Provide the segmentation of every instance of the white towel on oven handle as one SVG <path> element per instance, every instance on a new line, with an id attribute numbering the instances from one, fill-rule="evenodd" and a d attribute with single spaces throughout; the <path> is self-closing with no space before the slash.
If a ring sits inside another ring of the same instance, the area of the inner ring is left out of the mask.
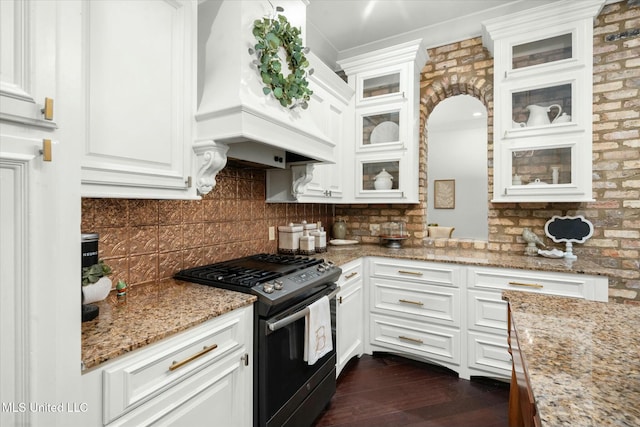
<path id="1" fill-rule="evenodd" d="M 333 349 L 331 323 L 330 304 L 328 296 L 325 296 L 309 305 L 309 312 L 305 317 L 305 332 L 304 359 L 309 365 L 313 365 L 322 357 Z"/>

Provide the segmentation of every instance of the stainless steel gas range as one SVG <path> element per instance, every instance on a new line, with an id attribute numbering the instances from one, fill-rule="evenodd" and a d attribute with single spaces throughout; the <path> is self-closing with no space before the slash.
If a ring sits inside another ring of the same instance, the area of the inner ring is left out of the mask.
<path id="1" fill-rule="evenodd" d="M 241 258 L 183 270 L 174 276 L 178 279 L 256 295 L 258 299 L 254 312 L 254 425 L 274 427 L 311 425 L 315 419 L 329 402 L 335 391 L 335 306 L 336 282 L 341 274 L 341 269 L 321 259 L 292 255 L 258 254 Z M 333 349 L 311 366 L 304 360 L 305 318 L 309 305 L 325 296 L 330 297 Z"/>

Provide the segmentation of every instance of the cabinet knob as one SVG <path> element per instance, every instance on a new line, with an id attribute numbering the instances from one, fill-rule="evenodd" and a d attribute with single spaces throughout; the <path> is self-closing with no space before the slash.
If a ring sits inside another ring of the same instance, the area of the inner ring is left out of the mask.
<path id="1" fill-rule="evenodd" d="M 52 141 L 49 139 L 43 139 L 42 142 L 42 148 L 39 153 L 43 156 L 43 161 L 50 162 L 52 161 Z"/>
<path id="2" fill-rule="evenodd" d="M 51 98 L 46 98 L 45 97 L 44 106 L 41 110 L 45 120 L 49 120 L 49 121 L 53 120 L 53 99 Z"/>

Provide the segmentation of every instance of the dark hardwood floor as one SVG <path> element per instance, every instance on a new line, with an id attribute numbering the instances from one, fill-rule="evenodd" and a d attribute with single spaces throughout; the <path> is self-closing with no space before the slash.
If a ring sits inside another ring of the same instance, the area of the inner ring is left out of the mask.
<path id="1" fill-rule="evenodd" d="M 355 427 L 359 426 L 374 427 L 427 427 L 431 426 L 480 427 L 507 427 L 509 383 L 482 378 L 470 381 L 459 379 L 456 374 L 444 368 L 386 354 L 372 356 L 364 355 L 359 359 L 355 358 L 347 365 L 338 379 L 337 390 L 329 406 L 315 422 L 314 427 Z"/>

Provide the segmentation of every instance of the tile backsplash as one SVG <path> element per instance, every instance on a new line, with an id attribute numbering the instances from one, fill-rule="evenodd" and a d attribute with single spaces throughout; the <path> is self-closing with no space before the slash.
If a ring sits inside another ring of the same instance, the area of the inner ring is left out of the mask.
<path id="1" fill-rule="evenodd" d="M 113 268 L 112 280 L 114 284 L 121 278 L 131 285 L 153 283 L 171 276 L 181 269 L 225 260 L 260 252 L 277 252 L 277 240 L 269 241 L 268 227 L 306 220 L 310 222 L 320 221 L 326 226 L 332 218 L 332 204 L 271 204 L 265 202 L 266 172 L 260 169 L 251 169 L 229 165 L 218 174 L 216 188 L 200 200 L 114 199 L 99 199 L 83 198 L 82 203 L 82 233 L 99 233 L 99 257 Z"/>

